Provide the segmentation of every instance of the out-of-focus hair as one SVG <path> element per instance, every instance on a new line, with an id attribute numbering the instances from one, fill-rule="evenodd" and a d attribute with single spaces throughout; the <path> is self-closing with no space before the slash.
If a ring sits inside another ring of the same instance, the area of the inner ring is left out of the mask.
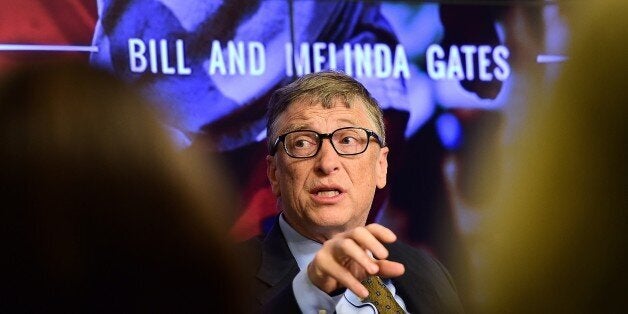
<path id="1" fill-rule="evenodd" d="M 628 36 L 627 1 L 585 1 L 574 16 L 573 38 L 568 61 L 565 65 L 554 94 L 544 103 L 543 95 L 535 95 L 533 104 L 536 109 L 515 148 L 506 156 L 512 160 L 511 171 L 504 176 L 502 198 L 488 214 L 489 220 L 484 228 L 485 252 L 488 260 L 478 278 L 484 283 L 482 289 L 486 304 L 480 313 L 616 313 L 628 311 L 627 270 L 628 259 L 626 193 L 628 175 L 625 148 L 628 132 L 626 118 L 628 112 L 626 86 L 628 79 Z"/>
<path id="2" fill-rule="evenodd" d="M 233 298 L 239 287 L 237 263 L 225 238 L 225 216 L 232 208 L 231 193 L 214 160 L 199 162 L 194 156 L 181 154 L 171 143 L 167 133 L 157 119 L 157 114 L 134 89 L 106 74 L 83 66 L 63 64 L 26 69 L 8 77 L 0 86 L 0 144 L 1 181 L 0 242 L 2 246 L 0 312 L 161 312 L 212 312 L 212 303 L 221 302 L 229 312 L 241 312 Z M 204 173 L 215 173 L 215 178 L 207 179 Z"/>
<path id="3" fill-rule="evenodd" d="M 349 76 L 340 72 L 328 70 L 326 71 L 308 74 L 285 86 L 275 91 L 269 100 L 268 111 L 267 133 L 269 150 L 273 150 L 271 146 L 276 136 L 276 127 L 275 123 L 280 114 L 283 113 L 292 103 L 303 101 L 312 103 L 312 105 L 320 103 L 324 108 L 330 108 L 334 105 L 334 101 L 341 101 L 345 106 L 352 106 L 357 99 L 363 101 L 368 116 L 371 120 L 376 128 L 375 132 L 380 136 L 383 145 L 385 145 L 385 128 L 382 111 L 377 101 L 372 97 L 370 93 L 361 83 Z"/>

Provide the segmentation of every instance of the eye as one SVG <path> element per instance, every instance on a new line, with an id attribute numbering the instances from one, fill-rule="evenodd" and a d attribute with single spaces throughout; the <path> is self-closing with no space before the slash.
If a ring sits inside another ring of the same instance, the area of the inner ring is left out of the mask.
<path id="1" fill-rule="evenodd" d="M 348 136 L 344 136 L 340 139 L 339 143 L 345 145 L 352 145 L 357 143 L 358 142 L 358 138 L 354 137 L 356 136 L 352 136 L 346 135 Z"/>
<path id="2" fill-rule="evenodd" d="M 302 150 L 305 149 L 309 149 L 316 146 L 317 144 L 316 139 L 311 136 L 309 134 L 307 135 L 297 135 L 294 137 L 290 139 L 290 146 L 294 149 L 298 149 Z"/>
<path id="3" fill-rule="evenodd" d="M 307 139 L 296 139 L 293 145 L 296 148 L 306 148 L 314 144 Z"/>
<path id="4" fill-rule="evenodd" d="M 361 134 L 362 130 L 357 129 L 353 128 L 348 128 L 344 129 L 340 129 L 335 132 L 333 136 L 333 142 L 341 146 L 356 146 L 360 145 L 363 141 L 364 134 Z"/>

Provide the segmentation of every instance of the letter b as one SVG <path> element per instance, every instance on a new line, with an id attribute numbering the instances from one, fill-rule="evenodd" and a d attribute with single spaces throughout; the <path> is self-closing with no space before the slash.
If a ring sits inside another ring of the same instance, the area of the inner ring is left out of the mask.
<path id="1" fill-rule="evenodd" d="M 146 50 L 146 46 L 144 42 L 140 39 L 136 38 L 130 38 L 128 41 L 129 57 L 130 71 L 137 73 L 141 73 L 145 71 L 147 67 L 147 60 L 144 54 L 145 54 Z"/>

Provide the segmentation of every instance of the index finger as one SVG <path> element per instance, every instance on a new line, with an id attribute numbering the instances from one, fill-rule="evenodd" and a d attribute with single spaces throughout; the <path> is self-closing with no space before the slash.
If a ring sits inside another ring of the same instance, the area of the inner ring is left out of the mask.
<path id="1" fill-rule="evenodd" d="M 397 238 L 394 232 L 388 228 L 383 226 L 379 224 L 373 223 L 374 224 L 370 224 L 365 227 L 368 231 L 380 241 L 384 243 L 390 243 L 395 242 Z"/>
<path id="2" fill-rule="evenodd" d="M 373 253 L 374 256 L 379 259 L 384 259 L 388 257 L 388 251 L 382 243 L 387 243 L 394 242 L 396 238 L 395 234 L 389 229 L 383 226 L 376 224 L 372 224 L 365 227 L 360 227 L 353 230 L 349 235 L 360 247 Z"/>

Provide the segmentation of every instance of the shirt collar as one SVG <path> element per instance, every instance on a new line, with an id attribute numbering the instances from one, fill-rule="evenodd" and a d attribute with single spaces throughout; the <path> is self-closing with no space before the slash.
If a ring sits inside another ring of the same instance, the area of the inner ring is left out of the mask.
<path id="1" fill-rule="evenodd" d="M 293 229 L 284 218 L 283 213 L 279 216 L 279 226 L 287 242 L 288 246 L 300 269 L 306 269 L 308 264 L 312 261 L 316 253 L 322 246 L 322 244 L 305 237 L 297 232 L 294 228 Z"/>

